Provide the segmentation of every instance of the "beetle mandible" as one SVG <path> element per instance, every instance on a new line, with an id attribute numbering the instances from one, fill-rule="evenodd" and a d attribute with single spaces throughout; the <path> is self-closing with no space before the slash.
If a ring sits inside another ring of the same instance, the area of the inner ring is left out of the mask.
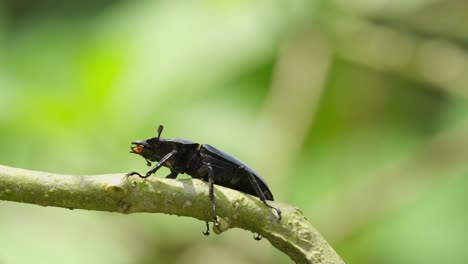
<path id="1" fill-rule="evenodd" d="M 164 166 L 170 169 L 170 174 L 165 177 L 175 179 L 180 174 L 187 174 L 194 178 L 200 179 L 209 183 L 209 198 L 211 202 L 213 222 L 218 225 L 213 186 L 215 184 L 233 189 L 256 196 L 268 207 L 276 211 L 280 221 L 281 217 L 281 210 L 270 205 L 267 200 L 273 201 L 273 196 L 264 179 L 245 163 L 229 154 L 210 145 L 206 144 L 201 144 L 180 138 L 170 139 L 161 138 L 163 127 L 161 124 L 158 129 L 158 136 L 144 140 L 132 142 L 131 153 L 138 154 L 144 158 L 147 162 L 148 166 L 151 166 L 151 162 L 159 162 L 143 176 L 137 172 L 126 173 L 126 177 L 137 175 L 142 178 L 147 178 Z M 207 222 L 207 229 L 204 234 L 209 235 L 209 227 Z"/>

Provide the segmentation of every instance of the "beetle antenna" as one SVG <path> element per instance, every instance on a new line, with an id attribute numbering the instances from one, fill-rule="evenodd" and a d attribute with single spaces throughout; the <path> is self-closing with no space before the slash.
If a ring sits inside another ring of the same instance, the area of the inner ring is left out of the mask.
<path id="1" fill-rule="evenodd" d="M 160 136 L 162 132 L 164 127 L 162 126 L 164 125 L 159 125 L 158 130 L 158 136 L 157 138 L 159 141 L 160 137 Z"/>

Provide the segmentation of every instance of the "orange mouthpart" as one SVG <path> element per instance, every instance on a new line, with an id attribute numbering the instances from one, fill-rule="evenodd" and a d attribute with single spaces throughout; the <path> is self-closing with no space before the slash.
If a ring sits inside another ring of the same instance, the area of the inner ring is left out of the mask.
<path id="1" fill-rule="evenodd" d="M 144 147 L 140 145 L 138 146 L 136 146 L 132 147 L 132 149 L 135 153 L 140 154 L 143 152 Z"/>

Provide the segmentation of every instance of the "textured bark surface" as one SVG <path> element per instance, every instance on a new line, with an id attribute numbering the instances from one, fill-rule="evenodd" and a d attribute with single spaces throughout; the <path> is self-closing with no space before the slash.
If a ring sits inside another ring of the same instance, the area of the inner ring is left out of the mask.
<path id="1" fill-rule="evenodd" d="M 180 216 L 186 216 L 205 221 L 211 221 L 211 208 L 208 196 L 208 183 L 195 179 L 176 180 L 152 177 L 145 180 L 135 177 L 124 179 L 124 174 L 95 175 L 83 176 L 64 175 L 20 169 L 0 165 L 0 200 L 19 202 L 46 206 L 115 212 L 128 214 L 140 212 L 174 214 Z M 282 210 L 283 216 L 282 220 L 277 220 L 275 212 L 264 206 L 260 200 L 255 197 L 227 188 L 215 185 L 215 195 L 220 225 L 213 231 L 220 233 L 232 228 L 242 228 L 259 234 L 270 241 L 272 245 L 289 256 L 297 263 L 344 263 L 332 248 L 302 214 L 300 210 L 291 206 L 277 202 L 271 202 Z"/>

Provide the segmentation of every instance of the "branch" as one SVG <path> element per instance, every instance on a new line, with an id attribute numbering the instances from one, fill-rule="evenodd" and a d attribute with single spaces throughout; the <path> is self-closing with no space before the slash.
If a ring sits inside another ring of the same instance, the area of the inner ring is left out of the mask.
<path id="1" fill-rule="evenodd" d="M 81 176 L 64 175 L 20 169 L 0 165 L 0 200 L 12 201 L 47 206 L 115 212 L 127 214 L 141 212 L 161 213 L 192 217 L 204 221 L 211 221 L 211 208 L 208 197 L 208 184 L 197 179 L 176 180 L 153 177 L 143 180 L 136 177 L 127 180 L 123 178 L 124 174 L 117 174 Z M 216 186 L 215 193 L 220 225 L 213 231 L 220 233 L 236 227 L 252 231 L 261 235 L 270 241 L 273 246 L 287 254 L 297 263 L 344 263 L 332 248 L 304 217 L 299 209 L 277 202 L 272 203 L 282 209 L 283 219 L 277 220 L 276 215 L 257 198 L 228 188 Z"/>

